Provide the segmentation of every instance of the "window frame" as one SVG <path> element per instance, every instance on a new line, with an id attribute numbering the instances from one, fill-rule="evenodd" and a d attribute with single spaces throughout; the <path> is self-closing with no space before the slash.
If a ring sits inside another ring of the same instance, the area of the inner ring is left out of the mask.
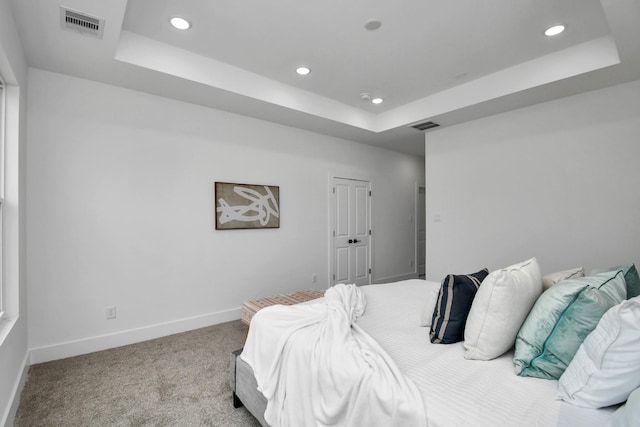
<path id="1" fill-rule="evenodd" d="M 4 221 L 5 176 L 6 169 L 5 164 L 6 117 L 6 84 L 0 74 L 0 321 L 4 320 L 6 313 L 6 291 L 4 270 L 4 254 L 5 244 Z"/>

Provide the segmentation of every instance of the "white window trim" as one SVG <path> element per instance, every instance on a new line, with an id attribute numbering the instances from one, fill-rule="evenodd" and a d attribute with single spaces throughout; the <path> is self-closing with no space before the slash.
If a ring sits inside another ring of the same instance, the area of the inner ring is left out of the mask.
<path id="1" fill-rule="evenodd" d="M 6 87 L 0 75 L 0 173 L 0 259 L 0 322 L 4 319 L 6 311 L 6 295 L 4 271 L 4 239 L 5 232 L 4 223 L 4 189 L 6 165 L 5 164 L 5 148 L 6 126 Z"/>

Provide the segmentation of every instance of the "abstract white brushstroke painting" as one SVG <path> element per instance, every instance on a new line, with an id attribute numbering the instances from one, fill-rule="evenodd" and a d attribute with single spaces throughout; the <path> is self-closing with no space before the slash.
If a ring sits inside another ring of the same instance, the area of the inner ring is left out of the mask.
<path id="1" fill-rule="evenodd" d="M 216 229 L 275 228 L 279 228 L 280 213 L 279 208 L 279 187 L 275 186 L 243 184 L 239 184 L 216 182 L 215 187 L 216 209 Z"/>

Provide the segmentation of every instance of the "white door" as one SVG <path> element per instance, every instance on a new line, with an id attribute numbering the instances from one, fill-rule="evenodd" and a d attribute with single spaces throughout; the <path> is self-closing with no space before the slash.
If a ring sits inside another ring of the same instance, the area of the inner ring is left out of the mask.
<path id="1" fill-rule="evenodd" d="M 333 179 L 333 226 L 332 234 L 333 246 L 333 284 L 342 283 L 361 285 L 370 284 L 371 271 L 370 266 L 370 207 L 371 189 L 370 182 L 338 178 Z"/>

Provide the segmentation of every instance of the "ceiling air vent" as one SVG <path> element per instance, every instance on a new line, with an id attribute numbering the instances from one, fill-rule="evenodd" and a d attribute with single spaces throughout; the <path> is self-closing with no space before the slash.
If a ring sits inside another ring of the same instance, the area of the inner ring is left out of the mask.
<path id="1" fill-rule="evenodd" d="M 434 128 L 439 126 L 440 125 L 432 121 L 427 121 L 425 122 L 420 123 L 410 126 L 421 131 L 423 131 Z"/>
<path id="2" fill-rule="evenodd" d="M 61 28 L 70 30 L 93 36 L 101 39 L 103 34 L 104 19 L 91 16 L 81 12 L 75 11 L 64 7 L 60 7 Z"/>

